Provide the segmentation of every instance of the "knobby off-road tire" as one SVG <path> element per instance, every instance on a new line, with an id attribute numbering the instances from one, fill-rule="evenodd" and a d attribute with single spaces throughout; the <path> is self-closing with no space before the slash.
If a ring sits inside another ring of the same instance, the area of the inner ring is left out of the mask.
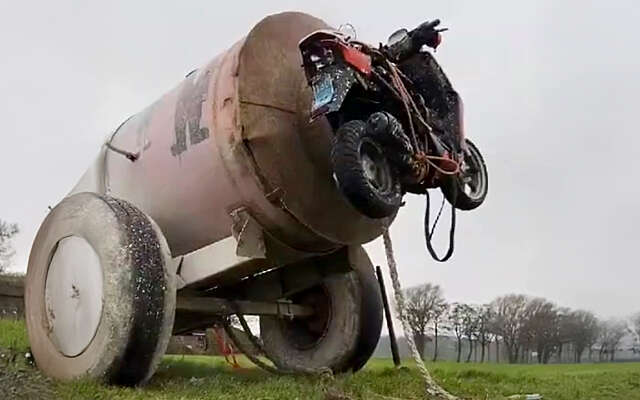
<path id="1" fill-rule="evenodd" d="M 371 137 L 366 135 L 366 122 L 359 120 L 353 120 L 342 125 L 336 132 L 334 139 L 331 155 L 332 166 L 339 189 L 357 210 L 368 217 L 377 219 L 387 217 L 395 214 L 402 203 L 402 192 L 399 179 L 386 157 L 380 145 Z"/>
<path id="2" fill-rule="evenodd" d="M 33 355 L 38 366 L 46 375 L 64 380 L 86 377 L 107 383 L 125 385 L 137 385 L 145 382 L 152 376 L 166 349 L 172 331 L 176 297 L 175 276 L 168 269 L 171 258 L 168 246 L 160 230 L 152 220 L 132 205 L 124 201 L 91 193 L 79 193 L 66 198 L 49 213 L 38 232 L 30 256 L 26 280 L 25 298 L 28 334 Z"/>
<path id="3" fill-rule="evenodd" d="M 318 314 L 310 319 L 295 319 L 291 321 L 274 317 L 260 317 L 260 330 L 265 353 L 279 367 L 290 370 L 330 368 L 334 373 L 341 373 L 350 370 L 356 371 L 363 367 L 373 353 L 380 337 L 382 322 L 382 299 L 371 262 L 363 249 L 359 246 L 349 250 L 349 261 L 355 269 L 351 272 L 330 275 L 319 285 L 292 296 L 292 301 L 312 306 Z"/>
<path id="4" fill-rule="evenodd" d="M 484 201 L 488 192 L 488 171 L 484 160 L 479 150 L 475 144 L 468 139 L 465 139 L 468 151 L 465 157 L 465 162 L 459 175 L 448 179 L 444 183 L 441 188 L 443 194 L 449 203 L 458 209 L 465 211 L 470 211 L 480 206 Z"/>

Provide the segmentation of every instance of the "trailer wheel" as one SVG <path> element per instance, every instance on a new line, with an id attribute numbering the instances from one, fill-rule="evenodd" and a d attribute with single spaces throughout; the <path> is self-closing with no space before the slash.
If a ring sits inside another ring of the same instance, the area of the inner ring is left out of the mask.
<path id="1" fill-rule="evenodd" d="M 164 353 L 171 335 L 175 310 L 175 277 L 168 267 L 171 259 L 167 243 L 157 225 L 141 211 L 124 201 L 91 193 L 80 193 L 66 198 L 49 213 L 38 232 L 30 256 L 26 280 L 25 296 L 28 336 L 37 366 L 48 376 L 64 380 L 86 377 L 113 384 L 134 385 L 143 383 L 150 378 Z"/>
<path id="2" fill-rule="evenodd" d="M 365 251 L 361 246 L 350 248 L 350 260 L 358 279 L 361 292 L 361 322 L 358 342 L 355 353 L 350 363 L 350 368 L 355 372 L 363 368 L 374 352 L 376 348 L 380 338 L 383 321 L 383 310 L 382 295 L 374 268 Z"/>
<path id="3" fill-rule="evenodd" d="M 298 293 L 290 298 L 294 303 L 310 305 L 317 313 L 311 318 L 295 318 L 291 320 L 264 316 L 260 318 L 260 330 L 265 352 L 270 359 L 279 367 L 294 370 L 301 367 L 308 369 L 330 368 L 334 373 L 341 373 L 350 370 L 357 371 L 366 363 L 375 349 L 380 336 L 382 321 L 382 307 L 379 287 L 373 286 L 371 278 L 376 279 L 370 262 L 362 247 L 350 249 L 350 261 L 357 270 L 347 273 L 329 275 L 321 284 Z M 367 263 L 361 262 L 363 253 Z"/>
<path id="4" fill-rule="evenodd" d="M 366 135 L 366 122 L 359 120 L 353 120 L 342 125 L 336 132 L 331 154 L 331 160 L 337 183 L 340 190 L 355 208 L 363 214 L 371 218 L 384 218 L 395 214 L 402 203 L 402 193 L 400 181 L 381 147 L 373 138 Z"/>

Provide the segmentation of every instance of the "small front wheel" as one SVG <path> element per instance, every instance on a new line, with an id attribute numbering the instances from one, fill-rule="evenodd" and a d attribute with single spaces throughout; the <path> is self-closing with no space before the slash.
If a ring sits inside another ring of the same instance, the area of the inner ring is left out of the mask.
<path id="1" fill-rule="evenodd" d="M 467 150 L 461 166 L 460 173 L 456 176 L 447 179 L 441 187 L 444 197 L 456 208 L 462 210 L 472 210 L 480 206 L 484 201 L 488 192 L 488 174 L 485 162 L 478 148 L 469 139 L 465 139 Z"/>
<path id="2" fill-rule="evenodd" d="M 384 218 L 395 214 L 400 206 L 402 199 L 402 192 L 399 179 L 380 146 L 373 138 L 365 135 L 366 123 L 360 120 L 354 120 L 346 123 L 337 130 L 332 150 L 331 157 L 333 168 L 339 189 L 356 209 L 363 214 L 371 218 Z"/>

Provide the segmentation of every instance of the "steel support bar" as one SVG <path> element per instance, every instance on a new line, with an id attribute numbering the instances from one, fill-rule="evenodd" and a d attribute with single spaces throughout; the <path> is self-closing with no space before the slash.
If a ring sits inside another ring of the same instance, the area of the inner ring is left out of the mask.
<path id="1" fill-rule="evenodd" d="M 389 336 L 391 349 L 394 365 L 398 368 L 401 364 L 399 353 L 398 346 L 395 333 L 390 309 L 383 278 L 381 268 L 380 266 L 376 266 L 376 273 L 380 287 L 381 292 L 382 296 L 385 315 Z"/>
<path id="2" fill-rule="evenodd" d="M 258 302 L 241 300 L 235 301 L 231 301 L 222 298 L 206 297 L 177 297 L 176 312 L 192 312 L 202 314 L 223 316 L 239 313 L 247 315 L 278 316 L 285 318 L 302 317 L 310 316 L 314 314 L 314 310 L 310 307 L 284 302 Z"/>

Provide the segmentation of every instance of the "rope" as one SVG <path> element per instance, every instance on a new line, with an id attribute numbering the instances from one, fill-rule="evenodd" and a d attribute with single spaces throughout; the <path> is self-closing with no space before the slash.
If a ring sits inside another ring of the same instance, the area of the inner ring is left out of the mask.
<path id="1" fill-rule="evenodd" d="M 460 170 L 460 164 L 456 161 L 446 157 L 437 156 L 428 154 L 428 137 L 424 141 L 424 149 L 418 142 L 413 121 L 414 115 L 418 120 L 427 130 L 429 135 L 432 135 L 433 130 L 429 124 L 425 121 L 400 76 L 402 73 L 392 61 L 387 61 L 387 65 L 391 73 L 392 92 L 398 97 L 403 104 L 406 112 L 410 130 L 410 136 L 415 152 L 415 159 L 418 165 L 417 171 L 420 171 L 417 175 L 424 179 L 428 174 L 430 166 L 443 175 L 457 175 Z M 454 164 L 451 169 L 442 168 L 436 161 L 442 163 Z M 410 109 L 413 109 L 413 114 Z"/>
<path id="2" fill-rule="evenodd" d="M 426 398 L 432 398 L 444 400 L 462 400 L 449 393 L 436 382 L 430 374 L 419 354 L 405 313 L 405 301 L 398 275 L 397 266 L 388 229 L 384 229 L 383 236 L 386 256 L 393 288 L 396 305 L 408 345 L 424 382 Z M 226 333 L 239 351 L 243 353 L 252 363 L 268 372 L 280 375 L 310 375 L 322 378 L 329 377 L 331 381 L 333 376 L 331 371 L 325 368 L 313 369 L 297 366 L 291 370 L 278 365 L 274 362 L 274 366 L 268 365 L 253 354 L 237 336 L 230 324 L 229 320 L 224 320 L 222 324 Z M 243 330 L 252 344 L 261 353 L 271 359 L 258 339 L 253 334 L 242 313 L 236 313 Z M 386 399 L 397 399 L 369 393 L 379 398 Z M 332 388 L 324 388 L 328 390 Z"/>
<path id="3" fill-rule="evenodd" d="M 426 147 L 427 144 L 425 140 L 425 148 L 422 149 L 417 139 L 413 122 L 412 114 L 410 110 L 409 105 L 412 100 L 407 90 L 398 74 L 396 67 L 388 60 L 388 65 L 390 69 L 391 73 L 391 79 L 392 83 L 395 87 L 397 92 L 400 94 L 400 98 L 405 108 L 407 114 L 407 118 L 409 123 L 412 143 L 414 147 L 414 151 L 418 153 L 422 151 L 426 152 Z M 421 117 L 418 112 L 418 114 L 421 120 Z M 426 126 L 430 129 L 430 127 Z"/>
<path id="4" fill-rule="evenodd" d="M 408 345 L 425 385 L 426 398 L 432 398 L 444 400 L 462 400 L 449 393 L 436 382 L 429 372 L 420 356 L 415 343 L 408 320 L 405 313 L 405 301 L 401 286 L 389 231 L 386 227 L 383 233 L 383 238 L 388 266 L 394 292 L 394 297 L 398 313 Z M 272 366 L 265 363 L 253 354 L 236 335 L 230 324 L 229 320 L 223 320 L 223 326 L 225 331 L 234 344 L 252 363 L 268 372 L 280 375 L 309 375 L 322 377 L 333 377 L 333 373 L 325 368 L 313 369 L 297 366 L 292 369 L 284 368 L 276 363 Z M 258 351 L 271 359 L 258 339 L 253 334 L 243 314 L 237 312 L 236 314 L 242 327 L 249 340 Z"/>
<path id="5" fill-rule="evenodd" d="M 397 267 L 393 251 L 392 244 L 388 229 L 384 229 L 383 238 L 388 266 L 394 292 L 394 297 L 396 304 L 396 308 L 398 312 L 409 348 L 411 352 L 417 367 L 424 381 L 426 394 L 427 398 L 434 397 L 438 399 L 449 400 L 460 400 L 459 398 L 449 393 L 439 385 L 437 383 L 430 374 L 420 356 L 415 343 L 408 320 L 405 313 L 405 301 L 398 275 Z"/>

